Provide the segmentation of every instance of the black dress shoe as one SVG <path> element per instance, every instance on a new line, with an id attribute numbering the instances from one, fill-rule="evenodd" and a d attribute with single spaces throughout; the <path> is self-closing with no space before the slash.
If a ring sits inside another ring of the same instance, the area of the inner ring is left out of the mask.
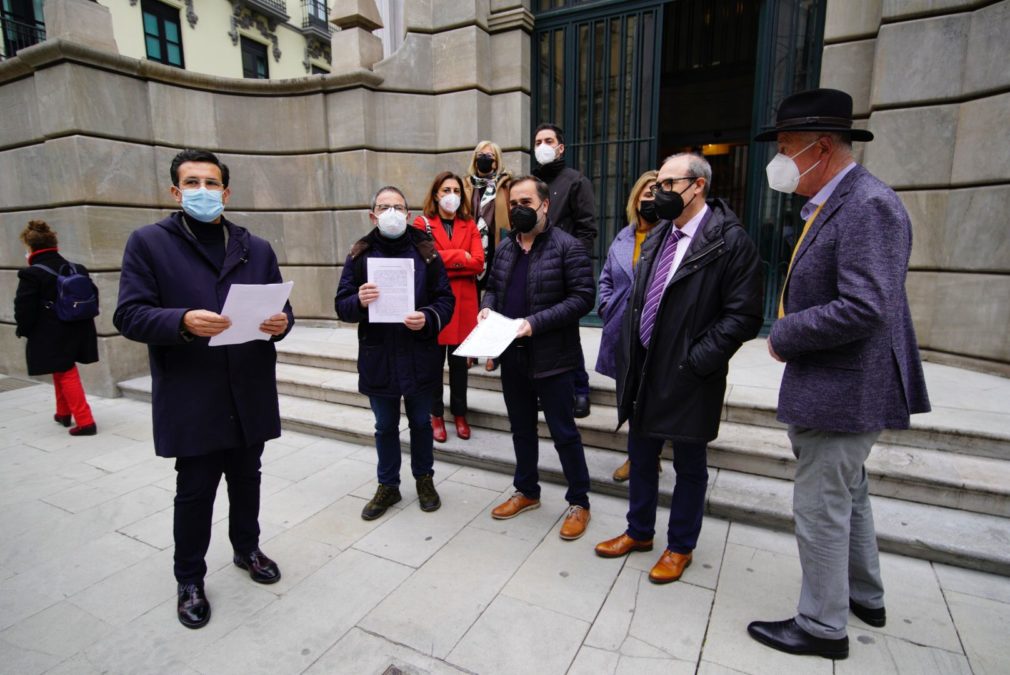
<path id="1" fill-rule="evenodd" d="M 72 424 L 72 415 L 64 415 L 54 414 L 54 421 L 55 421 L 65 427 L 70 427 Z"/>
<path id="2" fill-rule="evenodd" d="M 177 613 L 180 623 L 187 628 L 196 629 L 203 627 L 210 620 L 211 608 L 202 586 L 197 584 L 178 584 L 178 598 Z"/>
<path id="3" fill-rule="evenodd" d="M 96 435 L 97 431 L 96 424 L 93 423 L 88 425 L 78 426 L 69 429 L 68 433 L 73 436 L 89 436 Z"/>
<path id="4" fill-rule="evenodd" d="M 574 418 L 584 418 L 589 416 L 591 408 L 590 400 L 588 395 L 575 395 L 574 412 Z"/>
<path id="5" fill-rule="evenodd" d="M 269 558 L 258 549 L 257 549 L 246 555 L 235 553 L 233 560 L 234 564 L 243 570 L 248 570 L 253 581 L 263 584 L 273 584 L 280 580 L 281 574 L 276 563 Z"/>
<path id="6" fill-rule="evenodd" d="M 765 645 L 784 652 L 801 655 L 815 655 L 835 660 L 845 659 L 848 655 L 848 638 L 832 639 L 818 638 L 807 633 L 796 624 L 795 618 L 782 621 L 772 622 L 752 622 L 747 629 L 752 638 Z"/>
<path id="7" fill-rule="evenodd" d="M 868 625 L 879 628 L 886 626 L 886 611 L 884 607 L 878 608 L 872 608 L 861 605 L 850 599 L 850 609 L 855 616 Z"/>

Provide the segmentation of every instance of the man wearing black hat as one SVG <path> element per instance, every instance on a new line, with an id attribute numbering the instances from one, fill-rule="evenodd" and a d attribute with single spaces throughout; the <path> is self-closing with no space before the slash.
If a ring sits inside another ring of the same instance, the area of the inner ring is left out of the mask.
<path id="1" fill-rule="evenodd" d="M 788 268 L 777 315 L 767 342 L 772 357 L 787 364 L 779 392 L 778 419 L 787 424 L 796 464 L 793 507 L 803 580 L 796 616 L 784 621 L 750 623 L 747 630 L 755 640 L 781 651 L 843 660 L 848 654 L 847 624 L 849 609 L 864 623 L 881 628 L 886 621 L 877 547 L 864 463 L 882 429 L 908 429 L 909 415 L 930 410 L 905 288 L 912 233 L 909 217 L 896 193 L 852 160 L 850 140 L 871 141 L 871 132 L 852 128 L 852 98 L 843 91 L 818 89 L 789 96 L 780 106 L 775 127 L 758 135 L 755 140 L 778 140 L 778 153 L 766 169 L 771 188 L 810 197 L 800 214 L 806 220 Z"/>

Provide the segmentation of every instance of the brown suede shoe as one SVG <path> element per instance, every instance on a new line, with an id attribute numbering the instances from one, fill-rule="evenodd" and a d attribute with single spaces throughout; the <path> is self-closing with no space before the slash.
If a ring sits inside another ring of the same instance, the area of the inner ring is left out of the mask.
<path id="1" fill-rule="evenodd" d="M 657 584 L 663 584 L 673 582 L 680 579 L 685 569 L 691 564 L 692 558 L 692 553 L 682 554 L 664 550 L 659 560 L 653 567 L 649 575 L 650 581 Z"/>
<path id="2" fill-rule="evenodd" d="M 626 460 L 619 468 L 615 470 L 612 477 L 615 482 L 623 482 L 628 480 L 630 476 L 630 460 Z M 657 457 L 657 472 L 662 473 L 661 459 Z"/>
<path id="3" fill-rule="evenodd" d="M 615 558 L 623 556 L 633 551 L 651 551 L 653 548 L 653 539 L 645 541 L 633 539 L 625 533 L 623 533 L 617 537 L 602 542 L 595 547 L 595 551 L 598 556 L 605 558 Z"/>
<path id="4" fill-rule="evenodd" d="M 575 505 L 570 505 L 564 521 L 560 529 L 560 537 L 565 540 L 575 540 L 581 537 L 585 532 L 586 527 L 591 518 L 589 509 Z"/>
<path id="5" fill-rule="evenodd" d="M 539 499 L 530 499 L 520 492 L 516 491 L 510 498 L 491 511 L 492 518 L 502 520 L 512 518 L 525 511 L 535 509 L 539 507 L 540 503 Z"/>

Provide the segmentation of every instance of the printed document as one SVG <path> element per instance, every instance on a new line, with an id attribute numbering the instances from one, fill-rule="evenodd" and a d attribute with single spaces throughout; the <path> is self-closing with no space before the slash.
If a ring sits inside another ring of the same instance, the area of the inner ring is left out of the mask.
<path id="1" fill-rule="evenodd" d="M 491 310 L 487 318 L 477 324 L 477 325 L 454 352 L 456 356 L 480 358 L 497 358 L 513 341 L 524 319 L 510 319 Z"/>
<path id="2" fill-rule="evenodd" d="M 291 292 L 293 281 L 276 284 L 232 284 L 220 314 L 231 319 L 231 326 L 219 334 L 210 338 L 209 346 L 219 346 L 244 343 L 254 340 L 267 340 L 272 336 L 259 330 L 260 324 L 271 316 L 282 312 Z"/>
<path id="3" fill-rule="evenodd" d="M 379 297 L 368 306 L 368 319 L 370 323 L 402 323 L 410 312 L 414 312 L 414 258 L 367 258 L 367 282 L 376 284 L 379 291 Z"/>

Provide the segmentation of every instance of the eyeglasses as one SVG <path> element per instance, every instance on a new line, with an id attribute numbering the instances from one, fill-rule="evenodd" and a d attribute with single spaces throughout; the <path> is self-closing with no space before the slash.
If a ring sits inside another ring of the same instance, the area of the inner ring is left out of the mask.
<path id="1" fill-rule="evenodd" d="M 397 204 L 398 205 L 384 204 L 376 204 L 373 210 L 376 214 L 380 214 L 392 209 L 393 210 L 400 213 L 406 213 L 407 209 L 405 206 Z"/>
<path id="2" fill-rule="evenodd" d="M 684 180 L 695 181 L 699 177 L 693 176 L 685 176 L 683 177 L 679 177 L 669 178 L 653 184 L 648 187 L 654 194 L 661 191 L 669 193 L 673 191 L 673 187 L 675 183 Z"/>
<path id="3" fill-rule="evenodd" d="M 189 177 L 181 181 L 180 187 L 184 189 L 194 189 L 202 187 L 211 190 L 223 190 L 224 188 L 223 183 L 215 179 L 201 179 L 193 177 Z"/>

